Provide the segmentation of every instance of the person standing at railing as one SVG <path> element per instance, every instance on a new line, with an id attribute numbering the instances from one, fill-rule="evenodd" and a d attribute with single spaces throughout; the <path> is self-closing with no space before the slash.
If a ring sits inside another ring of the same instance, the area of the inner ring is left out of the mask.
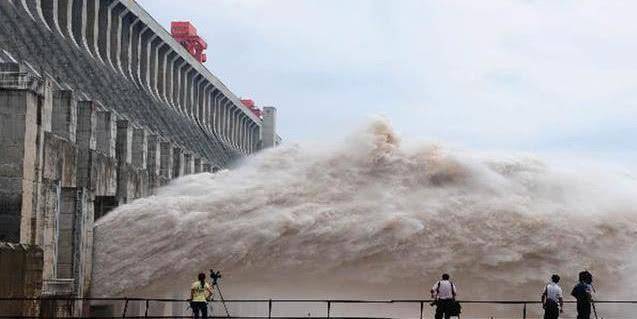
<path id="1" fill-rule="evenodd" d="M 583 271 L 579 273 L 579 281 L 577 285 L 572 289 L 571 295 L 577 299 L 577 319 L 590 319 L 591 314 L 592 296 L 593 292 L 592 281 L 592 274 L 587 271 Z"/>
<path id="2" fill-rule="evenodd" d="M 206 319 L 208 318 L 208 308 L 207 301 L 212 297 L 213 293 L 212 289 L 209 283 L 205 281 L 206 276 L 203 272 L 198 275 L 198 280 L 193 283 L 191 287 L 191 294 L 190 305 L 192 309 L 194 318 L 198 319 L 199 318 Z"/>
<path id="3" fill-rule="evenodd" d="M 560 280 L 560 275 L 554 274 L 551 278 L 551 282 L 546 286 L 542 294 L 542 302 L 544 310 L 544 319 L 557 319 L 563 311 L 563 296 L 561 287 L 558 284 Z"/>
<path id="4" fill-rule="evenodd" d="M 455 286 L 450 280 L 450 276 L 446 273 L 442 275 L 442 280 L 438 281 L 431 289 L 431 296 L 435 301 L 436 308 L 435 319 L 443 319 L 441 318 L 449 319 L 452 315 L 456 315 L 457 310 L 453 309 L 456 307 L 455 297 L 456 299 L 457 291 Z"/>

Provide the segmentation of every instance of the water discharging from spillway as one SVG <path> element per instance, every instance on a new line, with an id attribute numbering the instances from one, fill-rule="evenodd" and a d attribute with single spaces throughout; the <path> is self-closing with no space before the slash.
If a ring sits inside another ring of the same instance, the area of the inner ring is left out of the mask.
<path id="1" fill-rule="evenodd" d="M 450 272 L 465 299 L 537 299 L 542 286 L 552 273 L 560 272 L 565 293 L 569 293 L 579 270 L 588 269 L 595 274 L 597 288 L 604 298 L 635 298 L 637 219 L 637 181 L 630 176 L 579 171 L 571 172 L 560 170 L 531 157 L 494 157 L 447 150 L 439 146 L 404 147 L 386 120 L 377 119 L 336 146 L 307 149 L 300 145 L 285 146 L 256 155 L 235 169 L 214 174 L 201 174 L 184 177 L 159 190 L 156 195 L 138 200 L 117 209 L 98 221 L 95 230 L 93 296 L 100 296 L 187 296 L 188 287 L 198 273 L 213 267 L 224 273 L 222 288 L 227 298 L 362 298 L 421 299 L 442 272 Z"/>

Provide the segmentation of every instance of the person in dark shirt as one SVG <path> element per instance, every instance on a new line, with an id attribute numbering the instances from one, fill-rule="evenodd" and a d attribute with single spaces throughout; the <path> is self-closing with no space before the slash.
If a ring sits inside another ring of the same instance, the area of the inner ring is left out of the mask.
<path id="1" fill-rule="evenodd" d="M 589 271 L 584 271 L 579 273 L 579 281 L 572 290 L 571 295 L 576 298 L 577 302 L 577 319 L 590 319 L 591 312 L 592 296 L 593 291 L 592 286 L 592 276 Z"/>

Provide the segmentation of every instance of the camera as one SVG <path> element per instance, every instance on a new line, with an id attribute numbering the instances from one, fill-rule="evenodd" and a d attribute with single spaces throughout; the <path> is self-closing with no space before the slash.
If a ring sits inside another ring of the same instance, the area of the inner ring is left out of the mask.
<path id="1" fill-rule="evenodd" d="M 216 271 L 216 272 L 212 269 L 210 269 L 210 278 L 212 279 L 213 285 L 217 285 L 218 284 L 218 280 L 222 277 L 220 273 L 220 271 Z"/>

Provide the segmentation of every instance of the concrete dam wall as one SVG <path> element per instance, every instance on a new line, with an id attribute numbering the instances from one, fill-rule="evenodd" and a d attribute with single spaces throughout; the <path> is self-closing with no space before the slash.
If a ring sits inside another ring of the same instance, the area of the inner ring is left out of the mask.
<path id="1" fill-rule="evenodd" d="M 263 118 L 251 110 L 134 1 L 129 0 L 0 0 L 0 241 L 35 245 L 43 250 L 43 295 L 86 296 L 90 282 L 94 221 L 118 205 L 152 194 L 155 189 L 174 178 L 193 173 L 210 172 L 227 167 L 238 159 L 278 143 L 280 139 L 275 131 L 276 108 L 264 107 Z"/>

